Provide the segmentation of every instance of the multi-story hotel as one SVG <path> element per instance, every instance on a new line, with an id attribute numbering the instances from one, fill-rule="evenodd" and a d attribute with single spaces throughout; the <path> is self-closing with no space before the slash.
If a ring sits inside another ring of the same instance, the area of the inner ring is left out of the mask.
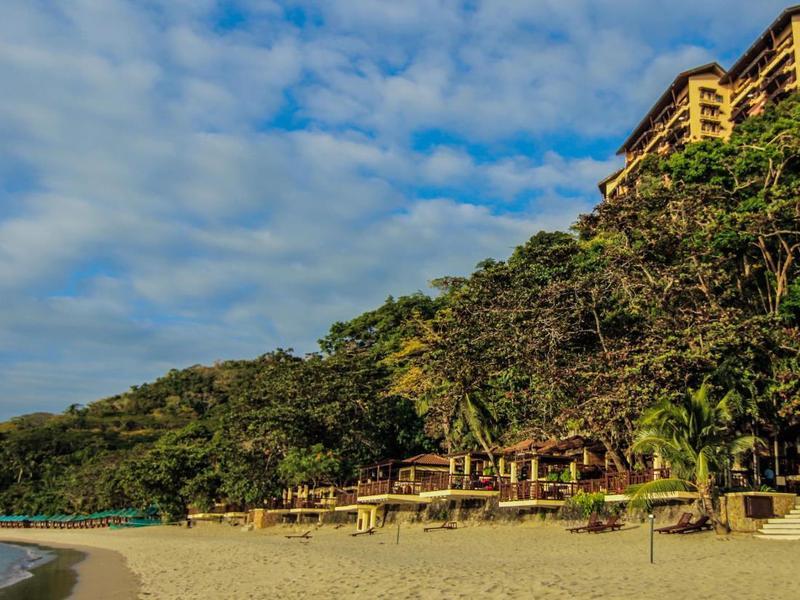
<path id="1" fill-rule="evenodd" d="M 736 125 L 748 117 L 761 113 L 769 102 L 776 102 L 797 89 L 800 78 L 800 4 L 784 10 L 781 14 L 727 72 L 718 63 L 711 63 L 680 73 L 625 141 L 617 153 L 626 157 L 625 166 L 600 182 L 598 187 L 606 200 L 626 193 L 643 158 L 651 154 L 663 155 L 682 148 L 691 142 L 717 138 L 727 139 Z"/>

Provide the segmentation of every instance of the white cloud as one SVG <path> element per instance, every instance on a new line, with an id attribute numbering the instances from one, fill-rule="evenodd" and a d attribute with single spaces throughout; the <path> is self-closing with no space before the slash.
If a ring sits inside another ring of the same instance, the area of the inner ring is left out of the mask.
<path id="1" fill-rule="evenodd" d="M 288 2 L 239 1 L 245 20 L 233 31 L 218 22 L 225 5 L 214 0 L 81 0 L 60 4 L 7 0 L 0 4 L 0 292 L 0 415 L 62 406 L 124 389 L 172 368 L 221 358 L 254 356 L 278 345 L 310 350 L 329 324 L 375 306 L 388 295 L 413 292 L 438 275 L 466 273 L 485 256 L 503 257 L 538 229 L 565 228 L 596 200 L 595 182 L 617 165 L 607 138 L 621 137 L 678 70 L 745 46 L 748 39 L 717 25 L 745 17 L 766 24 L 780 4 L 712 1 L 700 5 L 678 0 L 659 15 L 663 26 L 654 28 L 652 4 L 629 0 L 559 0 L 458 3 L 441 0 Z M 288 8 L 308 12 L 304 23 L 283 20 Z"/>

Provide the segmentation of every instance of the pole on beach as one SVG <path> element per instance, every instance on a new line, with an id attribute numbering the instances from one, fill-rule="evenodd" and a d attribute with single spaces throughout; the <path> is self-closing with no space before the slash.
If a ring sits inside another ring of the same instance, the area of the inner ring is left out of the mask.
<path id="1" fill-rule="evenodd" d="M 399 545 L 400 531 L 400 522 L 398 521 L 397 525 L 396 544 Z"/>
<path id="2" fill-rule="evenodd" d="M 649 513 L 648 517 L 650 525 L 650 563 L 653 564 L 654 562 L 654 515 Z"/>

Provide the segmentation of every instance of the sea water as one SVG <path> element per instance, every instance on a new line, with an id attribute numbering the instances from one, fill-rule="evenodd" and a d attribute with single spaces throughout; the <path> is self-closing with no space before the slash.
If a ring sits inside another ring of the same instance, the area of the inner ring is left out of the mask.
<path id="1" fill-rule="evenodd" d="M 10 544 L 0 543 L 0 589 L 32 577 L 31 569 L 46 563 L 54 559 L 54 554 L 38 547 L 28 546 L 21 546 Z"/>

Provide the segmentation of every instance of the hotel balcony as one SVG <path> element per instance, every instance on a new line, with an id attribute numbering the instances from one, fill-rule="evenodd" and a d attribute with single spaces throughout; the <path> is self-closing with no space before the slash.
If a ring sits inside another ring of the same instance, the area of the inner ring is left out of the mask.
<path id="1" fill-rule="evenodd" d="M 796 73 L 795 62 L 793 56 L 794 47 L 790 40 L 790 44 L 784 46 L 776 55 L 757 72 L 746 77 L 743 84 L 739 85 L 732 100 L 733 112 L 732 119 L 736 121 L 753 113 L 752 109 L 766 99 L 764 95 L 764 89 L 771 84 L 774 80 L 784 76 L 790 76 Z"/>

